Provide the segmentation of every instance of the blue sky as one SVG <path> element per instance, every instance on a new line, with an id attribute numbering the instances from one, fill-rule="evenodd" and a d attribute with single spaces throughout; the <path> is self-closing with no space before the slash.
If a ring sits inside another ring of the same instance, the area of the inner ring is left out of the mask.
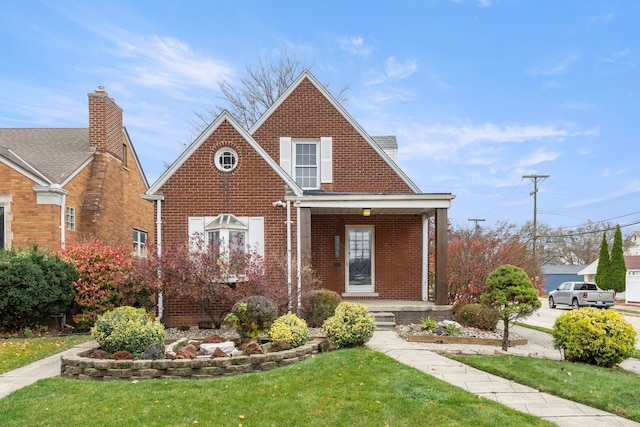
<path id="1" fill-rule="evenodd" d="M 470 218 L 484 219 L 486 224 L 505 221 L 521 224 L 533 218 L 533 182 L 523 175 L 551 175 L 538 183 L 538 220 L 554 227 L 580 225 L 588 220 L 630 224 L 640 221 L 640 2 L 595 0 L 523 0 L 327 1 L 321 2 L 299 1 L 34 1 L 4 1 L 0 22 L 0 127 L 87 127 L 87 94 L 101 84 L 124 110 L 125 124 L 151 184 L 192 138 L 189 123 L 210 107 L 221 104 L 218 81 L 234 83 L 244 76 L 245 65 L 255 65 L 260 57 L 275 57 L 284 49 L 312 65 L 311 71 L 334 92 L 348 84 L 346 110 L 372 135 L 397 135 L 400 165 L 423 192 L 443 192 L 456 194 L 449 217 L 454 226 L 471 226 Z M 640 227 L 631 225 L 622 228 L 625 234 Z"/>

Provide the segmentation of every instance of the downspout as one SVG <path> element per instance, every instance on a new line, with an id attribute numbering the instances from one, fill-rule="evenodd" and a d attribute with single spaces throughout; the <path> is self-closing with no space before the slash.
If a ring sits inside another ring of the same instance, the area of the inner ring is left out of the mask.
<path id="1" fill-rule="evenodd" d="M 428 217 L 425 213 L 422 216 L 422 300 L 427 302 L 429 297 L 428 292 L 428 287 L 429 273 L 428 269 L 429 265 L 429 236 Z"/>
<path id="2" fill-rule="evenodd" d="M 161 205 L 162 199 L 156 199 L 156 206 L 157 210 L 156 215 L 156 232 L 157 250 L 157 254 L 159 260 L 161 258 L 162 236 L 162 228 Z M 158 313 L 157 320 L 160 320 L 163 316 L 163 309 L 164 311 L 163 302 L 163 295 L 161 290 L 158 294 L 158 298 L 157 305 Z M 158 271 L 158 278 L 160 278 L 161 274 L 160 268 Z"/>
<path id="3" fill-rule="evenodd" d="M 292 251 L 291 218 L 291 202 L 287 200 L 286 205 L 287 209 L 286 213 L 287 217 L 286 221 L 287 233 L 287 273 L 288 295 L 288 310 L 290 314 L 292 307 Z"/>
<path id="4" fill-rule="evenodd" d="M 61 228 L 60 239 L 61 249 L 65 249 L 66 245 L 66 220 L 65 222 L 66 216 L 66 194 L 62 194 L 60 217 L 60 230 Z"/>
<path id="5" fill-rule="evenodd" d="M 297 219 L 296 223 L 297 227 L 297 313 L 300 317 L 302 308 L 301 301 L 302 285 L 301 268 L 301 260 L 302 256 L 301 247 L 301 238 L 300 234 L 301 230 L 300 217 L 300 207 L 297 207 Z"/>

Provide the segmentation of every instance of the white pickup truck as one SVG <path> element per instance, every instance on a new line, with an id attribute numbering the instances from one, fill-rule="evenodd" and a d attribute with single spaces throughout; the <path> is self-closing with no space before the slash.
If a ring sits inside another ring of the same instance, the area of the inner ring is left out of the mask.
<path id="1" fill-rule="evenodd" d="M 549 307 L 554 308 L 558 305 L 562 304 L 571 306 L 573 308 L 578 308 L 584 306 L 607 308 L 614 306 L 615 300 L 615 292 L 611 290 L 606 291 L 599 288 L 595 283 L 581 282 L 562 282 L 558 288 L 549 293 Z"/>

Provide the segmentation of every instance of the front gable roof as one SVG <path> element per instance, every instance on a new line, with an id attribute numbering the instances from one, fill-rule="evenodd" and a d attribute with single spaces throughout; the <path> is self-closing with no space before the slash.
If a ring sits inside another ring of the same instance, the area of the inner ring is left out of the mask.
<path id="1" fill-rule="evenodd" d="M 283 103 L 303 81 L 307 80 L 313 84 L 316 88 L 360 135 L 371 147 L 407 185 L 414 193 L 421 193 L 419 188 L 385 152 L 377 142 L 365 131 L 336 99 L 331 94 L 309 71 L 305 70 L 300 75 L 276 101 L 259 119 L 248 132 L 253 135 Z"/>
<path id="2" fill-rule="evenodd" d="M 282 179 L 296 195 L 302 195 L 303 191 L 296 183 L 279 165 L 231 115 L 228 111 L 224 110 L 187 148 L 169 167 L 156 181 L 146 193 L 146 196 L 155 196 L 162 187 L 216 130 L 225 121 L 229 123 L 247 142 Z"/>
<path id="3" fill-rule="evenodd" d="M 88 146 L 88 128 L 0 128 L 0 161 L 9 165 L 20 172 L 43 185 L 54 184 L 64 184 L 92 159 L 96 149 Z"/>

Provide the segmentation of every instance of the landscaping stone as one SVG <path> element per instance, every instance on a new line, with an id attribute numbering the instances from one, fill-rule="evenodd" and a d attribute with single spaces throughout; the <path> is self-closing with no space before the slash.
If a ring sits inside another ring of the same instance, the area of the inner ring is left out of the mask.
<path id="1" fill-rule="evenodd" d="M 148 346 L 143 355 L 144 359 L 156 360 L 165 358 L 165 347 L 164 343 L 160 342 L 156 342 Z"/>

